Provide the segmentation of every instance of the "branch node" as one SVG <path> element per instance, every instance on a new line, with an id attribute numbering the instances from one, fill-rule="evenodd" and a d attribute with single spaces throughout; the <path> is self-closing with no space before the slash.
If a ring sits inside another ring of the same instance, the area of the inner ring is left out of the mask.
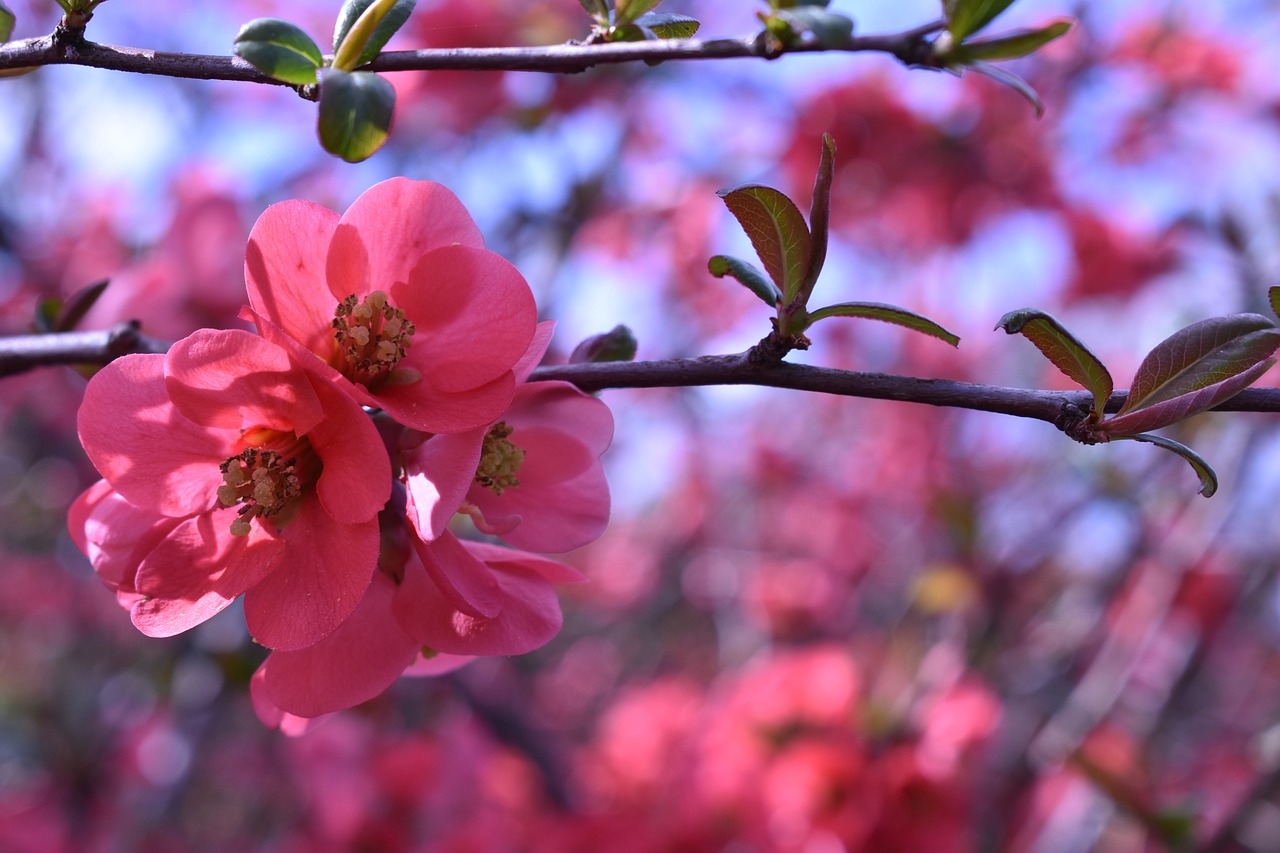
<path id="1" fill-rule="evenodd" d="M 807 350 L 812 343 L 803 333 L 791 335 L 785 335 L 780 333 L 777 328 L 777 318 L 770 318 L 774 325 L 774 330 L 761 340 L 748 351 L 747 359 L 750 364 L 760 366 L 780 363 L 787 354 L 793 350 Z"/>
<path id="2" fill-rule="evenodd" d="M 119 323 L 110 330 L 106 350 L 110 360 L 139 351 L 139 347 L 142 342 L 140 331 L 140 323 L 137 319 Z"/>
<path id="3" fill-rule="evenodd" d="M 1089 445 L 1109 442 L 1110 436 L 1097 429 L 1097 424 L 1092 418 L 1092 407 L 1080 405 L 1067 399 L 1062 404 L 1059 414 L 1054 421 L 1054 425 L 1072 439 L 1082 444 Z"/>

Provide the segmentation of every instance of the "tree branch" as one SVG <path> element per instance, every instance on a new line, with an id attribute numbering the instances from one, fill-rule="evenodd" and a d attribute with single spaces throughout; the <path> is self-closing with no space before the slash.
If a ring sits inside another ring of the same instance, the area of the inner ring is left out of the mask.
<path id="1" fill-rule="evenodd" d="M 959 381 L 851 371 L 787 363 L 756 363 L 745 353 L 656 361 L 590 363 L 541 366 L 532 373 L 533 381 L 560 380 L 569 382 L 588 392 L 610 389 L 707 386 L 712 385 L 753 385 L 976 410 L 1046 421 L 1062 427 L 1064 417 L 1086 413 L 1093 397 L 1087 391 L 1049 391 L 1002 387 Z M 123 323 L 111 330 L 0 337 L 0 378 L 43 366 L 105 363 L 128 353 L 159 353 L 167 350 L 168 343 L 141 335 L 135 323 Z M 1217 407 L 1216 411 L 1253 412 L 1280 412 L 1280 388 L 1249 388 Z M 1119 391 L 1110 397 L 1106 410 L 1115 412 L 1128 396 Z"/>
<path id="2" fill-rule="evenodd" d="M 829 48 L 809 37 L 784 48 L 776 42 L 759 36 L 708 40 L 683 39 L 595 44 L 569 44 L 535 47 L 463 48 L 384 52 L 361 69 L 378 72 L 428 70 L 499 70 L 571 73 L 583 71 L 597 65 L 656 61 L 744 58 L 774 59 L 784 53 L 827 52 L 887 52 L 907 64 L 927 63 L 925 38 L 942 27 L 936 22 L 898 34 L 851 37 L 843 47 Z M 286 85 L 262 73 L 239 57 L 175 53 L 99 44 L 71 36 L 60 30 L 50 35 L 0 45 L 0 70 L 37 66 L 65 64 L 192 79 L 225 80 Z"/>

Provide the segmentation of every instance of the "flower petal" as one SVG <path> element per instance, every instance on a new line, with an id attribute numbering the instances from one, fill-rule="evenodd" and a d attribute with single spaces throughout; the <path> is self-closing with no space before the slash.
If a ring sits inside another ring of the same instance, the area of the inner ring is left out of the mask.
<path id="1" fill-rule="evenodd" d="M 417 516 L 415 527 L 426 540 L 434 539 L 440 535 L 459 508 L 474 482 L 486 429 L 482 428 L 462 433 L 435 435 L 424 442 L 406 458 L 407 488 L 412 494 Z"/>
<path id="2" fill-rule="evenodd" d="M 329 715 L 321 718 L 304 718 L 283 711 L 273 704 L 266 690 L 263 671 L 261 666 L 250 679 L 250 697 L 255 714 L 263 724 L 269 728 L 277 729 L 288 738 L 302 735 L 313 729 L 323 720 L 331 719 Z"/>
<path id="3" fill-rule="evenodd" d="M 175 406 L 191 420 L 216 428 L 241 430 L 260 426 L 303 434 L 322 420 L 326 413 L 305 378 L 305 373 L 286 350 L 257 335 L 241 330 L 200 330 L 173 345 L 165 359 L 165 379 L 168 392 Z"/>
<path id="4" fill-rule="evenodd" d="M 517 269 L 495 252 L 463 246 L 449 246 L 429 252 L 412 270 L 409 278 L 389 287 L 390 300 L 417 326 L 402 365 L 416 370 L 435 388 L 454 393 L 485 385 L 506 373 L 527 353 L 535 331 L 537 310 L 530 287 Z"/>
<path id="5" fill-rule="evenodd" d="M 218 465 L 233 452 L 235 435 L 198 425 L 181 414 L 172 404 L 164 384 L 164 355 L 127 355 L 108 364 L 89 382 L 77 418 L 79 438 L 95 468 L 129 503 L 169 516 L 182 517 L 206 510 L 216 503 L 216 489 L 224 483 Z"/>
<path id="6" fill-rule="evenodd" d="M 497 582 L 486 565 L 468 553 L 453 534 L 445 530 L 434 541 L 424 542 L 418 535 L 412 538 L 413 549 L 425 570 L 450 603 L 451 607 L 476 617 L 493 617 L 502 609 L 503 596 Z M 408 515 L 416 526 L 417 515 L 410 493 Z M 417 574 L 411 561 L 405 574 Z"/>
<path id="7" fill-rule="evenodd" d="M 550 345 L 554 333 L 555 321 L 548 320 L 537 323 L 533 338 L 528 349 L 512 369 L 518 384 L 526 382 L 533 371 L 543 359 Z"/>
<path id="8" fill-rule="evenodd" d="M 284 552 L 284 542 L 254 524 L 247 536 L 232 536 L 230 526 L 234 512 L 207 512 L 183 521 L 147 555 L 138 568 L 136 585 L 143 598 L 133 606 L 132 621 L 143 633 L 155 637 L 172 636 L 206 621 L 276 569 Z"/>
<path id="9" fill-rule="evenodd" d="M 410 272 L 423 255 L 437 248 L 456 244 L 483 249 L 482 235 L 460 200 L 449 190 L 437 183 L 394 178 L 375 185 L 361 195 L 342 216 L 331 241 L 326 266 L 330 294 L 338 300 L 352 293 L 362 297 L 375 290 L 388 290 L 394 283 L 407 281 Z"/>
<path id="10" fill-rule="evenodd" d="M 335 630 L 355 609 L 369 584 L 379 553 L 379 531 L 376 519 L 356 524 L 336 524 L 317 500 L 304 498 L 296 516 L 282 532 L 287 550 L 279 568 L 246 593 L 244 602 L 246 622 L 251 634 L 260 644 L 273 649 L 293 650 L 312 645 Z"/>
<path id="11" fill-rule="evenodd" d="M 342 525 L 363 522 L 374 518 L 390 499 L 392 478 L 388 454 L 377 429 L 359 404 L 322 378 L 312 378 L 312 384 L 316 395 L 323 405 L 326 417 L 306 435 L 313 449 L 322 460 L 323 468 L 316 487 L 319 500 L 332 519 Z"/>
<path id="12" fill-rule="evenodd" d="M 504 599 L 501 612 L 492 618 L 478 618 L 455 610 L 448 600 L 423 572 L 412 571 L 411 565 L 395 595 L 395 613 L 401 624 L 419 642 L 435 650 L 451 654 L 474 655 L 501 655 L 522 654 L 542 646 L 558 632 L 562 623 L 560 607 L 553 586 L 541 577 L 531 572 L 500 570 L 494 571 Z"/>
<path id="13" fill-rule="evenodd" d="M 350 617 L 332 633 L 311 646 L 295 651 L 274 651 L 260 668 L 268 698 L 280 710 L 302 717 L 312 717 L 352 707 L 375 697 L 392 684 L 417 657 L 420 647 L 400 626 L 391 613 L 395 584 L 383 574 L 376 572 L 362 600 Z"/>
<path id="14" fill-rule="evenodd" d="M 571 479 L 534 486 L 532 481 L 505 491 L 500 497 L 482 489 L 474 490 L 472 499 L 488 523 L 501 525 L 506 516 L 518 516 L 522 522 L 508 532 L 493 532 L 514 547 L 542 553 L 562 553 L 576 549 L 596 540 L 607 528 L 610 516 L 610 497 L 608 484 L 602 466 L 597 464 Z"/>
<path id="15" fill-rule="evenodd" d="M 337 302 L 329 290 L 326 279 L 326 266 L 330 243 L 340 220 L 337 212 L 299 199 L 272 205 L 258 219 L 251 232 L 246 252 L 245 275 L 250 305 L 260 314 L 281 328 L 307 348 L 327 359 L 333 347 L 331 322 Z"/>
<path id="16" fill-rule="evenodd" d="M 491 544 L 478 542 L 466 542 L 465 547 L 472 555 L 481 560 L 494 569 L 525 572 L 535 574 L 552 583 L 576 583 L 588 581 L 587 577 L 565 563 L 535 554 Z"/>
<path id="17" fill-rule="evenodd" d="M 503 415 L 503 420 L 518 430 L 536 427 L 543 427 L 567 432 L 584 444 L 597 456 L 606 451 L 612 440 L 614 425 L 612 413 L 606 404 L 598 398 L 584 393 L 570 383 L 558 381 L 542 381 L 522 384 L 517 389 L 509 411 Z"/>
<path id="18" fill-rule="evenodd" d="M 442 392 L 424 380 L 405 385 L 386 385 L 381 388 L 371 404 L 382 408 L 398 422 L 412 428 L 434 433 L 455 433 L 469 430 L 494 422 L 510 405 L 516 387 L 513 375 L 508 372 L 486 385 L 457 393 Z"/>
<path id="19" fill-rule="evenodd" d="M 79 497 L 68 511 L 68 524 L 73 540 L 88 559 L 102 582 L 116 593 L 122 605 L 126 605 L 131 609 L 136 597 L 136 574 L 142 560 L 181 523 L 184 519 L 160 515 L 153 510 L 142 509 L 129 503 L 104 480 L 100 480 Z"/>

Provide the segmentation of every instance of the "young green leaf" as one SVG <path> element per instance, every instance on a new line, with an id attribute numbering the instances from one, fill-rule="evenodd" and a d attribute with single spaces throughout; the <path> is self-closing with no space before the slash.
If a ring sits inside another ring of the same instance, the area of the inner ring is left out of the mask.
<path id="1" fill-rule="evenodd" d="M 834 158 L 836 150 L 833 137 L 827 133 L 823 133 L 820 161 L 815 180 L 810 213 L 811 247 L 809 268 L 798 290 L 799 301 L 806 305 L 824 265 L 828 242 L 831 188 L 833 181 Z"/>
<path id="2" fill-rule="evenodd" d="M 970 35 L 980 30 L 1012 4 L 1013 0 L 946 0 L 944 8 L 946 13 L 948 30 L 954 43 L 958 44 Z"/>
<path id="3" fill-rule="evenodd" d="M 395 90 L 386 80 L 370 72 L 347 72 L 332 68 L 318 71 L 320 87 L 318 131 L 323 147 L 331 153 L 353 163 L 366 159 L 379 149 L 388 135 L 394 110 Z"/>
<path id="4" fill-rule="evenodd" d="M 1145 443 L 1155 444 L 1177 454 L 1190 464 L 1200 480 L 1200 494 L 1207 498 L 1212 497 L 1218 487 L 1218 480 L 1216 474 L 1206 461 L 1192 450 L 1184 445 L 1162 436 L 1151 434 L 1139 434 L 1135 435 L 1114 436 L 1114 440 L 1133 440 Z"/>
<path id="5" fill-rule="evenodd" d="M 708 266 L 709 272 L 718 279 L 727 275 L 745 286 L 771 307 L 775 307 L 783 297 L 779 288 L 757 268 L 745 261 L 725 255 L 716 255 L 709 259 Z"/>
<path id="6" fill-rule="evenodd" d="M 64 332 L 74 330 L 79 323 L 97 301 L 109 284 L 109 279 L 102 279 L 76 291 L 58 306 L 58 310 L 52 321 L 49 331 L 58 332 Z"/>
<path id="7" fill-rule="evenodd" d="M 839 48 L 847 44 L 852 35 L 854 24 L 853 20 L 846 16 L 817 6 L 807 5 L 778 11 L 775 17 L 787 23 L 793 33 L 810 32 L 822 47 Z"/>
<path id="8" fill-rule="evenodd" d="M 644 15 L 634 21 L 637 25 L 649 29 L 660 39 L 685 38 L 690 38 L 699 30 L 700 22 L 693 18 L 676 14 L 654 13 Z"/>
<path id="9" fill-rule="evenodd" d="M 970 64 L 977 61 L 1002 60 L 1022 57 L 1031 53 L 1068 32 L 1073 24 L 1071 20 L 1059 20 L 1045 27 L 1034 29 L 1017 30 L 997 37 L 973 40 L 956 45 L 947 52 L 947 56 L 958 64 Z"/>
<path id="10" fill-rule="evenodd" d="M 575 347 L 568 360 L 570 364 L 591 363 L 600 363 L 612 361 L 633 361 L 638 349 L 637 339 L 629 327 L 619 324 L 608 332 L 591 336 L 583 340 Z"/>
<path id="11" fill-rule="evenodd" d="M 334 38 L 335 66 L 345 71 L 373 60 L 390 39 L 405 23 L 413 10 L 417 0 L 346 0 L 336 21 Z M 377 19 L 370 32 L 352 31 L 368 8 L 376 4 L 382 7 L 371 13 Z M 360 52 L 353 58 L 348 54 L 353 54 L 358 46 Z M 344 48 L 349 38 L 353 38 L 353 43 Z M 364 38 L 360 46 L 354 43 Z M 339 55 L 344 61 L 339 65 Z"/>
<path id="12" fill-rule="evenodd" d="M 15 24 L 16 19 L 14 13 L 2 2 L 0 2 L 0 43 L 7 42 L 11 37 Z"/>
<path id="13" fill-rule="evenodd" d="M 233 51 L 259 70 L 277 80 L 297 85 L 316 83 L 316 70 L 323 65 L 324 59 L 320 49 L 304 31 L 289 22 L 271 18 L 258 18 L 247 23 L 241 28 L 234 41 Z"/>
<path id="14" fill-rule="evenodd" d="M 609 7 L 606 0 L 580 0 L 580 3 L 586 12 L 600 25 L 607 25 L 609 18 Z"/>
<path id="15" fill-rule="evenodd" d="M 896 306 L 870 302 L 854 302 L 852 303 L 840 303 L 825 307 L 809 313 L 809 325 L 828 317 L 858 317 L 883 321 L 908 328 L 937 338 L 953 346 L 958 346 L 960 338 L 943 327 L 923 316 Z"/>
<path id="16" fill-rule="evenodd" d="M 615 26 L 636 22 L 638 18 L 647 13 L 657 6 L 660 0 L 615 0 L 615 15 L 614 22 Z"/>
<path id="17" fill-rule="evenodd" d="M 1207 386 L 1106 419 L 1099 425 L 1100 429 L 1113 436 L 1118 436 L 1145 432 L 1163 427 L 1214 407 L 1229 399 L 1254 382 L 1275 364 L 1275 359 L 1265 359 L 1240 372 Z"/>
<path id="18" fill-rule="evenodd" d="M 1090 417 L 1095 421 L 1103 417 L 1106 404 L 1114 388 L 1112 377 L 1096 355 L 1069 332 L 1051 315 L 1035 309 L 1023 309 L 1006 313 L 995 327 L 1009 334 L 1022 333 L 1061 371 L 1093 394 L 1095 407 Z"/>
<path id="19" fill-rule="evenodd" d="M 1273 312 L 1278 316 L 1280 316 L 1280 286 L 1274 286 L 1269 289 L 1268 294 L 1270 306 Z"/>
<path id="20" fill-rule="evenodd" d="M 788 301 L 796 295 L 810 267 L 812 247 L 810 235 L 802 214 L 793 202 L 778 190 L 760 185 L 750 184 L 717 192 L 745 231 L 769 275 Z"/>
<path id="21" fill-rule="evenodd" d="M 1021 77 L 1001 67 L 982 61 L 974 61 L 964 67 L 989 78 L 1003 85 L 1013 89 L 1020 94 L 1032 105 L 1035 110 L 1037 118 L 1043 117 L 1044 105 L 1035 89 Z"/>
<path id="22" fill-rule="evenodd" d="M 1125 403 L 1116 416 L 1119 416 L 1216 385 L 1270 357 L 1280 345 L 1280 330 L 1266 317 L 1256 314 L 1237 314 L 1200 321 L 1176 332 L 1156 346 L 1140 364 Z"/>

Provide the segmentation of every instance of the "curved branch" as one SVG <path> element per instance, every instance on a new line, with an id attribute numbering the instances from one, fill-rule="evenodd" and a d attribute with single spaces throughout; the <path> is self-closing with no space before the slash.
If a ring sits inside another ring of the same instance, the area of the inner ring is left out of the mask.
<path id="1" fill-rule="evenodd" d="M 754 37 L 704 40 L 680 39 L 601 44 L 569 44 L 535 47 L 463 48 L 384 52 L 362 69 L 379 72 L 427 70 L 499 70 L 571 73 L 583 71 L 599 64 L 741 58 L 775 59 L 784 53 L 827 52 L 887 52 L 908 65 L 922 62 L 924 38 L 940 29 L 941 24 L 931 24 L 898 34 L 851 37 L 843 47 L 828 48 L 811 38 L 783 48 L 769 39 Z M 175 53 L 107 45 L 69 37 L 60 33 L 0 45 L 0 70 L 37 66 L 65 64 L 192 79 L 227 80 L 289 86 L 262 73 L 239 57 Z"/>
<path id="2" fill-rule="evenodd" d="M 756 363 L 745 353 L 655 361 L 568 364 L 537 367 L 531 377 L 533 381 L 565 380 L 588 392 L 610 389 L 709 386 L 714 385 L 753 385 L 984 411 L 1047 421 L 1062 428 L 1072 415 L 1086 412 L 1093 398 L 1088 391 L 1067 392 L 1012 388 L 959 381 L 851 371 L 787 363 Z M 127 353 L 159 353 L 167 350 L 168 343 L 141 335 L 136 323 L 123 323 L 108 331 L 77 332 L 0 337 L 0 377 L 17 374 L 42 366 L 106 363 Z M 1215 411 L 1254 412 L 1280 412 L 1280 388 L 1247 389 L 1217 407 Z M 1117 392 L 1108 400 L 1107 411 L 1115 411 L 1123 404 L 1127 393 Z"/>

